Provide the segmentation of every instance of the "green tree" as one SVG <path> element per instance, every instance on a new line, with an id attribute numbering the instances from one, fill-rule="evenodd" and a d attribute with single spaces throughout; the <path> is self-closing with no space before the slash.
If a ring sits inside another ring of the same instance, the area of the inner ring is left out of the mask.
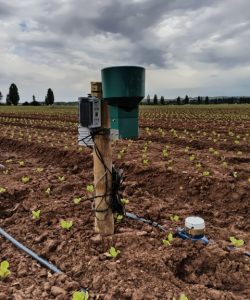
<path id="1" fill-rule="evenodd" d="M 154 105 L 157 105 L 158 103 L 158 98 L 156 94 L 155 93 L 153 100 Z"/>
<path id="2" fill-rule="evenodd" d="M 35 95 L 32 96 L 32 101 L 35 102 L 36 102 Z"/>
<path id="3" fill-rule="evenodd" d="M 176 100 L 177 101 L 177 105 L 180 105 L 181 103 L 181 99 L 179 95 Z"/>
<path id="4" fill-rule="evenodd" d="M 205 98 L 205 104 L 209 104 L 209 97 L 207 95 Z"/>
<path id="5" fill-rule="evenodd" d="M 49 88 L 47 92 L 47 97 L 46 95 L 45 101 L 46 105 L 52 105 L 54 102 L 54 94 L 51 88 Z"/>
<path id="6" fill-rule="evenodd" d="M 189 99 L 188 95 L 186 95 L 184 101 L 185 104 L 189 104 Z"/>
<path id="7" fill-rule="evenodd" d="M 150 105 L 150 95 L 148 93 L 147 100 L 147 104 Z"/>
<path id="8" fill-rule="evenodd" d="M 10 85 L 9 92 L 9 99 L 8 99 L 10 103 L 10 104 L 17 105 L 20 99 L 17 86 L 13 83 Z"/>
<path id="9" fill-rule="evenodd" d="M 160 104 L 163 105 L 165 104 L 164 96 L 161 96 L 160 100 Z"/>
<path id="10" fill-rule="evenodd" d="M 9 94 L 7 94 L 6 97 L 6 103 L 7 105 L 11 105 L 10 98 L 9 99 Z"/>
<path id="11" fill-rule="evenodd" d="M 197 102 L 198 104 L 202 104 L 202 97 L 200 96 L 198 96 Z"/>

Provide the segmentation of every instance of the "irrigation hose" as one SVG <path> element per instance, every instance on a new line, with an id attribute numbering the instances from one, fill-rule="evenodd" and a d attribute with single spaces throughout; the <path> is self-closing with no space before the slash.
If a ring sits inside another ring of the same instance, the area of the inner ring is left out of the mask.
<path id="1" fill-rule="evenodd" d="M 63 273 L 62 271 L 52 264 L 46 260 L 37 255 L 37 254 L 23 245 L 6 232 L 1 228 L 0 229 L 0 234 L 13 244 L 18 248 L 23 251 L 36 260 L 42 265 L 49 269 L 50 270 L 55 273 Z M 165 228 L 156 222 L 139 217 L 136 215 L 132 213 L 126 212 L 125 214 L 128 218 L 145 223 L 153 226 L 158 228 L 162 231 L 166 232 Z M 245 251 L 244 254 L 245 255 L 249 257 L 250 257 L 250 252 Z M 235 247 L 228 247 L 229 250 L 235 250 Z M 81 290 L 85 291 L 87 290 L 83 288 Z"/>
<path id="2" fill-rule="evenodd" d="M 50 270 L 55 273 L 62 273 L 62 271 L 60 270 L 55 266 L 39 256 L 34 252 L 23 245 L 11 236 L 1 228 L 0 229 L 0 234 L 15 245 L 17 247 L 28 254 L 30 256 L 36 260 L 42 265 L 46 267 Z"/>
<path id="3" fill-rule="evenodd" d="M 126 212 L 125 215 L 126 216 L 131 219 L 139 221 L 153 226 L 158 228 L 162 231 L 166 232 L 165 228 L 158 223 L 153 221 L 142 218 L 132 213 Z M 234 250 L 238 250 L 237 247 L 229 246 L 226 248 L 230 251 Z M 244 251 L 243 254 L 249 257 L 250 257 L 250 252 L 246 251 Z M 210 242 L 209 241 L 206 237 L 205 239 L 205 243 L 206 245 Z M 184 238 L 183 237 L 179 235 L 180 238 Z M 195 240 L 196 239 L 192 240 L 195 241 Z"/>
<path id="4" fill-rule="evenodd" d="M 162 231 L 166 232 L 165 228 L 156 222 L 149 220 L 139 217 L 136 215 L 132 213 L 126 212 L 125 215 L 126 216 L 131 219 L 139 221 L 153 226 L 158 228 Z"/>

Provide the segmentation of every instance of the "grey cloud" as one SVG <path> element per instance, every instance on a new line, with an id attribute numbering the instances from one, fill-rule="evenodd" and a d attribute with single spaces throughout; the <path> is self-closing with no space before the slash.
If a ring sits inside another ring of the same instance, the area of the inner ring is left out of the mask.
<path id="1" fill-rule="evenodd" d="M 219 41 L 221 41 L 229 39 L 236 38 L 240 35 L 245 34 L 243 33 L 249 34 L 250 32 L 250 21 L 237 24 L 236 25 L 229 29 L 227 29 L 216 39 Z"/>
<path id="2" fill-rule="evenodd" d="M 203 62 L 211 64 L 216 64 L 222 68 L 229 69 L 233 68 L 237 66 L 249 64 L 250 62 L 250 56 L 249 54 L 243 55 L 241 56 L 236 54 L 228 55 L 227 55 L 222 51 L 217 50 L 213 49 L 204 49 L 201 53 L 196 56 L 196 59 L 200 61 L 201 62 Z"/>
<path id="3" fill-rule="evenodd" d="M 51 49 L 63 49 L 65 45 L 64 41 L 59 39 L 56 39 L 52 40 L 43 40 L 31 41 L 33 47 L 37 47 Z"/>
<path id="4" fill-rule="evenodd" d="M 34 19 L 39 23 L 39 30 L 46 32 L 50 31 L 58 35 L 63 41 L 71 41 L 77 43 L 79 38 L 83 39 L 100 34 L 105 34 L 108 32 L 112 34 L 117 34 L 127 39 L 136 46 L 127 49 L 126 60 L 130 55 L 132 60 L 136 60 L 139 64 L 152 65 L 169 68 L 170 64 L 166 59 L 166 45 L 168 41 L 161 45 L 155 42 L 157 38 L 153 29 L 161 21 L 176 14 L 185 14 L 187 10 L 196 10 L 211 4 L 212 0 L 206 0 L 196 1 L 192 0 L 186 1 L 174 0 L 160 0 L 154 1 L 148 0 L 141 2 L 136 2 L 116 0 L 103 2 L 95 2 L 91 4 L 87 1 L 77 1 L 65 3 L 60 6 L 57 0 L 52 0 L 49 4 L 44 2 L 40 3 L 45 13 L 44 13 Z M 58 42 L 54 42 L 46 41 L 46 35 L 44 35 L 44 41 L 26 41 L 26 45 L 41 47 L 55 51 L 61 47 L 65 47 L 66 43 L 62 44 Z M 150 38 L 152 41 L 151 45 L 142 45 Z M 63 5 L 67 5 L 65 10 Z M 70 47 L 74 48 L 74 44 Z"/>
<path id="5" fill-rule="evenodd" d="M 165 53 L 167 53 L 163 50 L 156 48 L 157 47 L 153 48 L 140 47 L 140 46 L 135 48 L 132 54 L 132 56 L 134 59 L 134 61 L 142 65 L 148 66 L 151 65 L 161 68 L 170 68 L 171 66 L 171 64 L 167 62 L 166 63 Z"/>
<path id="6" fill-rule="evenodd" d="M 58 31 L 62 34 L 66 34 L 79 35 L 84 38 L 96 34 L 100 34 L 108 32 L 115 34 L 119 34 L 133 41 L 142 40 L 144 35 L 148 34 L 147 30 L 151 29 L 158 23 L 169 15 L 171 16 L 171 11 L 183 11 L 187 9 L 190 10 L 196 10 L 201 8 L 214 2 L 213 0 L 204 0 L 196 1 L 192 0 L 186 1 L 161 0 L 153 1 L 149 0 L 141 2 L 122 1 L 114 0 L 115 1 L 99 2 L 91 8 L 97 13 L 93 15 L 88 13 L 89 3 L 85 1 L 74 1 L 67 11 L 63 10 L 55 14 L 53 12 L 59 4 L 55 1 L 50 2 L 50 13 L 38 18 L 41 26 L 46 26 L 51 30 Z M 85 14 L 81 13 L 85 10 Z"/>
<path id="7" fill-rule="evenodd" d="M 0 2 L 0 18 L 5 18 L 11 15 L 12 15 L 12 11 L 13 11 L 11 7 L 7 4 L 2 2 Z"/>
<path id="8" fill-rule="evenodd" d="M 61 66 L 70 72 L 75 82 L 80 69 L 97 72 L 103 65 L 118 64 L 139 64 L 155 71 L 159 69 L 164 70 L 175 70 L 177 75 L 192 68 L 198 72 L 207 66 L 212 69 L 208 76 L 208 81 L 212 78 L 211 74 L 217 74 L 221 71 L 250 65 L 250 53 L 248 43 L 250 39 L 250 5 L 248 0 L 231 0 L 147 0 L 136 2 L 129 0 L 96 0 L 92 1 L 84 0 L 53 0 L 49 1 L 43 0 L 29 1 L 29 10 L 27 15 L 27 1 L 13 0 L 12 4 L 4 4 L 8 1 L 0 0 L 0 18 L 4 16 L 7 34 L 4 33 L 4 51 L 14 55 L 26 62 L 36 65 L 51 66 L 56 74 L 61 75 Z M 16 5 L 15 10 L 7 5 Z"/>
<path id="9" fill-rule="evenodd" d="M 157 24 L 169 15 L 171 15 L 171 11 L 177 11 L 179 13 L 187 8 L 190 10 L 196 10 L 212 3 L 213 1 L 209 0 L 195 1 L 172 1 L 163 0 L 151 1 L 149 0 L 137 3 L 125 1 L 109 1 L 107 5 L 97 8 L 98 16 L 84 20 L 84 18 L 75 17 L 75 18 L 66 20 L 63 27 L 66 32 L 76 33 L 82 35 L 83 37 L 90 34 L 109 32 L 115 34 L 120 34 L 136 45 L 140 42 L 141 46 L 135 46 L 136 50 L 131 51 L 127 49 L 135 59 L 136 57 L 139 64 L 153 65 L 160 67 L 168 67 L 171 65 L 165 59 L 166 50 L 159 49 L 160 45 L 153 42 L 157 39 L 152 29 Z M 142 46 L 146 36 L 148 40 L 151 36 L 152 45 L 148 45 Z M 189 6 L 184 3 L 188 2 Z"/>
<path id="10" fill-rule="evenodd" d="M 211 4 L 213 0 L 190 1 L 176 0 L 175 1 L 169 0 L 161 0 L 153 1 L 149 0 L 137 3 L 133 2 L 121 1 L 116 0 L 101 9 L 99 17 L 95 20 L 93 20 L 95 26 L 101 31 L 108 31 L 114 33 L 119 33 L 133 39 L 133 38 L 137 39 L 140 34 L 147 29 L 152 27 L 156 24 L 160 22 L 167 14 L 171 14 L 173 10 L 181 11 L 185 9 L 196 10 L 204 6 Z"/>

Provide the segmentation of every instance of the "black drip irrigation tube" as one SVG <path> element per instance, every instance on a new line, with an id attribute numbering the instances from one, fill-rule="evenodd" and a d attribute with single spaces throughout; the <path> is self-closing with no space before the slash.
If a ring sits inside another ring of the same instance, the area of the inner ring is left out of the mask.
<path id="1" fill-rule="evenodd" d="M 63 273 L 62 271 L 52 264 L 46 260 L 37 255 L 37 254 L 23 245 L 11 236 L 1 228 L 0 229 L 0 234 L 15 245 L 18 248 L 23 251 L 36 260 L 42 265 L 49 269 L 50 270 L 55 273 Z"/>
<path id="2" fill-rule="evenodd" d="M 43 266 L 45 267 L 54 273 L 63 273 L 63 272 L 51 263 L 46 260 L 42 258 L 34 252 L 19 242 L 5 231 L 1 228 L 0 229 L 0 234 L 18 248 L 23 251 L 37 261 Z M 136 215 L 132 213 L 127 212 L 126 211 L 125 216 L 134 220 L 140 221 L 151 225 L 158 228 L 163 231 L 166 232 L 166 230 L 159 224 L 155 222 L 139 217 Z M 86 291 L 86 289 L 82 288 L 82 290 Z"/>
<path id="3" fill-rule="evenodd" d="M 41 264 L 41 265 L 45 267 L 54 273 L 60 274 L 64 273 L 54 265 L 46 260 L 42 258 L 34 252 L 19 242 L 6 232 L 1 228 L 0 229 L 0 235 L 2 235 L 4 237 L 18 248 L 26 253 Z M 80 287 L 80 291 L 86 292 L 89 289 Z"/>
<path id="4" fill-rule="evenodd" d="M 1 228 L 0 229 L 0 234 L 13 244 L 18 248 L 23 251 L 36 260 L 43 266 L 55 273 L 63 273 L 63 272 L 51 263 L 46 260 L 42 258 L 34 252 L 19 242 Z M 125 216 L 127 217 L 134 220 L 148 224 L 160 229 L 161 231 L 166 232 L 166 229 L 158 223 L 150 220 L 145 219 L 134 214 L 126 211 Z M 231 251 L 232 250 L 237 250 L 237 248 L 232 246 L 228 246 L 227 249 Z M 242 253 L 250 258 L 250 252 L 246 251 Z M 82 291 L 86 291 L 88 289 L 82 288 L 81 289 Z M 186 235 L 183 239 L 188 238 Z M 182 234 L 178 236 L 181 237 L 182 239 Z M 194 239 L 190 238 L 190 239 L 194 241 Z M 178 235 L 178 231 L 177 234 Z"/>
<path id="5" fill-rule="evenodd" d="M 161 231 L 166 232 L 165 228 L 158 223 L 150 220 L 145 219 L 134 214 L 133 213 L 125 212 L 125 216 L 131 219 L 145 223 L 151 225 L 160 229 Z"/>

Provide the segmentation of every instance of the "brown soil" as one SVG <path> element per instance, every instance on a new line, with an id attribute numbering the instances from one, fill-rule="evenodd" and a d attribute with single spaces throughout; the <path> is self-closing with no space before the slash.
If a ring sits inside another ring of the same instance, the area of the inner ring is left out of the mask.
<path id="1" fill-rule="evenodd" d="M 70 299 L 73 292 L 83 287 L 89 289 L 91 299 L 130 299 L 134 300 L 177 299 L 183 293 L 191 300 L 207 299 L 244 300 L 250 299 L 250 258 L 242 253 L 250 250 L 250 221 L 249 217 L 250 179 L 250 107 L 242 109 L 206 110 L 194 109 L 170 110 L 174 113 L 160 116 L 161 111 L 148 110 L 140 116 L 141 138 L 134 141 L 116 141 L 113 146 L 113 159 L 116 166 L 123 169 L 126 177 L 122 190 L 124 198 L 129 199 L 127 211 L 158 222 L 169 232 L 173 232 L 177 226 L 182 226 L 186 216 L 195 215 L 203 217 L 206 223 L 206 234 L 211 242 L 206 246 L 200 242 L 194 243 L 175 238 L 170 246 L 164 246 L 162 240 L 167 234 L 149 225 L 128 219 L 116 225 L 115 235 L 107 237 L 96 236 L 93 231 L 94 218 L 90 200 L 84 200 L 77 206 L 73 201 L 74 197 L 83 196 L 87 198 L 86 185 L 93 183 L 92 156 L 90 149 L 80 151 L 76 141 L 76 125 L 55 130 L 48 125 L 39 125 L 41 119 L 50 122 L 50 114 L 39 119 L 37 114 L 29 115 L 32 125 L 16 126 L 19 121 L 16 114 L 0 114 L 9 120 L 3 120 L 0 135 L 0 164 L 4 164 L 9 174 L 0 169 L 0 186 L 8 190 L 0 195 L 0 226 L 19 241 L 61 269 L 65 274 L 53 274 L 0 236 L 0 261 L 9 260 L 11 276 L 0 282 L 0 300 Z M 229 235 L 243 239 L 246 243 L 238 250 L 228 251 Z M 103 254 L 113 245 L 122 252 L 116 259 L 109 259 Z M 67 232 L 60 227 L 60 219 L 73 220 L 73 227 Z M 51 121 L 73 122 L 76 116 L 61 117 L 55 113 Z M 32 219 L 32 210 L 41 209 L 41 218 L 37 220 Z M 148 165 L 143 164 L 142 154 L 146 142 Z M 174 214 L 180 215 L 180 221 L 174 223 L 169 218 Z M 30 176 L 30 182 L 23 184 L 21 178 L 25 175 Z M 168 155 L 164 157 L 162 151 L 167 144 L 169 146 Z M 64 182 L 59 182 L 58 176 L 65 176 Z M 52 190 L 49 196 L 45 192 L 49 186 Z M 209 176 L 204 176 L 203 171 L 209 171 Z M 24 167 L 18 164 L 24 160 Z M 39 173 L 36 168 L 44 168 Z M 125 154 L 119 155 L 123 148 Z M 193 155 L 194 161 L 189 159 Z"/>

